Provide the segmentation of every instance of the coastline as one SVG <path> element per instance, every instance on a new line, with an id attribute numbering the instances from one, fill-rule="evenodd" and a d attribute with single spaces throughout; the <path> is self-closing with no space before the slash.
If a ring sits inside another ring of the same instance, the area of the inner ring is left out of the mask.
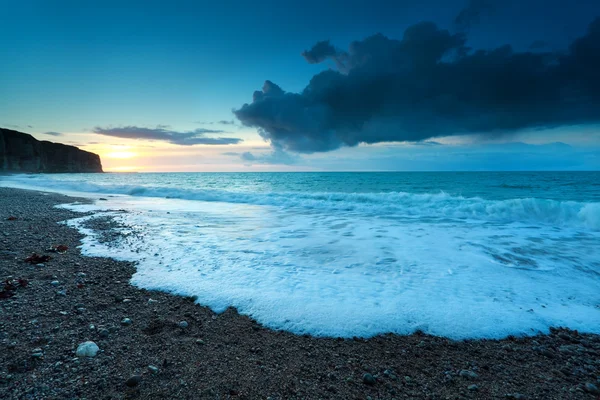
<path id="1" fill-rule="evenodd" d="M 0 270 L 2 281 L 9 277 L 26 279 L 29 285 L 15 289 L 13 297 L 0 300 L 3 317 L 0 325 L 0 398 L 171 398 L 310 398 L 354 399 L 431 398 L 592 398 L 600 396 L 590 384 L 600 388 L 600 336 L 557 329 L 546 335 L 498 340 L 453 341 L 443 338 L 417 334 L 407 336 L 383 335 L 368 339 L 315 338 L 267 329 L 231 308 L 220 315 L 194 303 L 192 299 L 137 288 L 128 284 L 136 265 L 110 259 L 82 256 L 77 248 L 82 237 L 77 231 L 58 222 L 83 215 L 53 206 L 75 200 L 62 195 L 15 189 L 0 188 Z M 78 343 L 93 340 L 102 351 L 93 358 L 74 357 Z M 34 253 L 51 255 L 53 259 L 40 266 L 27 264 L 22 260 Z M 61 243 L 69 247 L 65 254 L 45 253 L 45 249 Z M 130 387 L 124 383 L 135 374 L 142 377 L 137 385 Z M 130 325 L 121 324 L 124 317 L 133 321 Z M 179 321 L 187 321 L 187 327 L 179 327 Z M 363 379 L 369 373 L 374 379 Z"/>

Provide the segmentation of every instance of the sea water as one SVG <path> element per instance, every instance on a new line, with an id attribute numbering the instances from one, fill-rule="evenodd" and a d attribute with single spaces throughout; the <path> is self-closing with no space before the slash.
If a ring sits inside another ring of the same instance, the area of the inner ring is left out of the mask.
<path id="1" fill-rule="evenodd" d="M 67 222 L 85 234 L 81 251 L 89 256 L 105 256 L 137 262 L 137 270 L 131 281 L 136 286 L 196 297 L 198 303 L 220 312 L 231 306 L 268 327 L 319 336 L 366 337 L 388 332 L 408 334 L 417 330 L 451 338 L 500 338 L 509 335 L 532 335 L 559 326 L 600 334 L 600 172 L 470 173 L 389 173 L 188 173 L 17 175 L 0 177 L 0 185 L 74 194 L 94 199 L 94 205 L 72 204 L 63 206 L 73 210 L 94 212 Z M 119 222 L 119 235 L 108 243 L 86 225 L 86 220 L 108 216 Z"/>

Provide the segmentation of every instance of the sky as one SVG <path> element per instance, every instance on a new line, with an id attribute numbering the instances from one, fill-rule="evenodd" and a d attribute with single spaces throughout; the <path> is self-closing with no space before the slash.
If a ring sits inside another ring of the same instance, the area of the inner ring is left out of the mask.
<path id="1" fill-rule="evenodd" d="M 596 0 L 549 0 L 293 1 L 64 1 L 0 0 L 4 20 L 0 26 L 0 126 L 29 133 L 39 139 L 71 144 L 100 155 L 106 171 L 206 171 L 443 170 L 600 170 L 600 29 L 600 3 Z"/>

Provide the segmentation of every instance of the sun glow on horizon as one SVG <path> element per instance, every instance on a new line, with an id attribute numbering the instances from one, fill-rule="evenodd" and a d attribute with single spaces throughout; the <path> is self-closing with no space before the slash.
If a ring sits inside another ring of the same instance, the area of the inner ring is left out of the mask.
<path id="1" fill-rule="evenodd" d="M 128 159 L 133 158 L 137 156 L 137 153 L 136 153 L 132 151 L 110 151 L 112 152 L 105 153 L 103 156 L 107 158 L 124 159 Z"/>

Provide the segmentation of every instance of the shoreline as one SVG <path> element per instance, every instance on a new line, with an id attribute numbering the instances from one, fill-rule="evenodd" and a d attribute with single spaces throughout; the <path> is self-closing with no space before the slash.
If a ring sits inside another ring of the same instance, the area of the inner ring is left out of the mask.
<path id="1" fill-rule="evenodd" d="M 598 398 L 600 383 L 600 335 L 584 334 L 564 329 L 553 329 L 550 334 L 497 340 L 475 340 L 457 341 L 415 333 L 409 336 L 381 335 L 366 339 L 316 338 L 267 329 L 231 308 L 219 315 L 187 298 L 133 287 L 128 283 L 135 270 L 134 263 L 80 255 L 78 247 L 82 234 L 58 222 L 85 215 L 53 207 L 58 204 L 81 200 L 57 194 L 0 187 L 0 278 L 25 278 L 28 282 L 26 287 L 17 287 L 12 297 L 0 300 L 3 317 L 0 326 L 0 398 L 166 398 L 310 398 L 355 399 L 448 398 Z M 77 346 L 90 339 L 101 348 L 94 358 L 74 357 Z M 34 252 L 54 257 L 40 266 L 27 264 L 23 260 Z M 63 244 L 69 247 L 65 254 L 47 253 L 44 249 Z M 131 387 L 124 383 L 138 375 L 140 381 Z"/>

